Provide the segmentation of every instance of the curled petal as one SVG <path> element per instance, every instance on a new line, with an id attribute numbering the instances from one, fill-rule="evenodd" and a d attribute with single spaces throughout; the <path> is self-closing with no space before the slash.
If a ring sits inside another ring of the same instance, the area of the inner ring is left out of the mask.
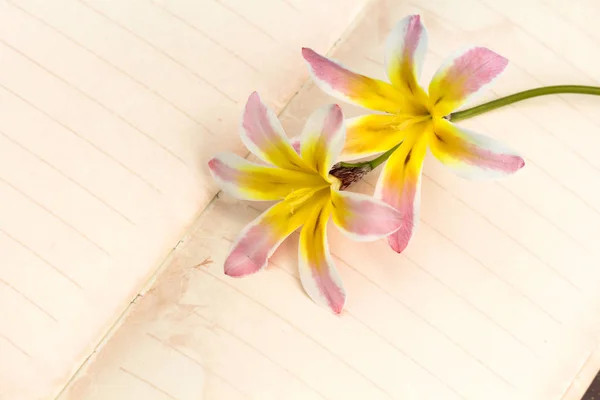
<path id="1" fill-rule="evenodd" d="M 298 137 L 295 137 L 290 140 L 291 144 L 295 151 L 299 154 L 301 153 L 301 144 L 300 137 L 296 136 Z"/>
<path id="2" fill-rule="evenodd" d="M 433 154 L 443 163 L 450 168 L 458 175 L 470 179 L 498 178 L 516 172 L 525 165 L 525 161 L 513 150 L 507 146 L 489 137 L 459 127 L 445 120 L 440 120 L 435 123 L 433 134 L 430 140 L 430 147 Z"/>
<path id="3" fill-rule="evenodd" d="M 344 119 L 342 111 L 338 105 L 327 105 L 316 110 L 308 119 L 301 135 L 301 155 L 304 161 L 318 173 L 326 179 L 330 169 L 336 159 L 339 155 L 344 145 L 345 138 Z"/>
<path id="4" fill-rule="evenodd" d="M 346 140 L 342 155 L 343 159 L 354 159 L 366 157 L 387 151 L 394 147 L 405 139 L 408 129 L 419 120 L 409 116 L 369 114 L 367 115 L 351 118 L 346 120 Z"/>
<path id="5" fill-rule="evenodd" d="M 231 195 L 240 199 L 261 201 L 278 200 L 283 199 L 290 194 L 303 188 L 326 185 L 324 179 L 313 173 L 278 168 L 260 165 L 250 162 L 243 158 L 231 153 L 222 153 L 210 160 L 208 164 L 213 177 L 222 190 Z"/>
<path id="6" fill-rule="evenodd" d="M 327 225 L 332 207 L 328 205 L 319 210 L 315 210 L 303 227 L 300 234 L 299 257 L 299 273 L 302 284 L 306 292 L 316 303 L 330 308 L 334 313 L 339 314 L 344 307 L 346 296 L 341 279 L 332 261 L 327 242 Z"/>
<path id="7" fill-rule="evenodd" d="M 331 200 L 333 207 L 332 217 L 334 222 L 342 232 L 355 241 L 370 241 L 385 237 L 398 230 L 402 226 L 402 221 L 400 213 L 388 204 L 365 195 L 351 192 L 340 192 L 332 189 Z"/>
<path id="8" fill-rule="evenodd" d="M 275 113 L 264 104 L 257 92 L 253 92 L 250 96 L 245 107 L 241 127 L 241 139 L 245 146 L 255 155 L 265 161 L 281 168 L 296 170 L 306 169 L 305 164 L 297 153 L 293 149 Z"/>
<path id="9" fill-rule="evenodd" d="M 484 47 L 472 47 L 463 52 L 456 57 L 449 60 L 441 66 L 434 76 L 429 87 L 430 106 L 434 109 L 434 113 L 438 116 L 444 116 L 455 110 L 465 103 L 469 98 L 491 84 L 504 70 L 508 63 L 507 59 Z"/>
<path id="10" fill-rule="evenodd" d="M 402 221 L 402 227 L 388 237 L 388 242 L 393 250 L 399 253 L 403 251 L 407 246 L 415 231 L 418 224 L 420 203 L 420 190 L 423 160 L 426 154 L 426 140 L 424 136 L 405 141 L 392 155 L 388 160 L 377 183 L 375 193 L 377 197 L 398 210 Z M 421 129 L 430 129 L 427 124 L 420 124 Z"/>
<path id="11" fill-rule="evenodd" d="M 295 204 L 291 201 L 281 201 L 270 208 L 245 227 L 234 243 L 230 253 L 225 262 L 224 268 L 227 275 L 234 277 L 240 277 L 255 273 L 266 266 L 268 259 L 282 242 L 288 236 L 303 224 L 314 214 L 314 210 L 318 210 L 322 208 L 329 196 L 329 189 L 314 193 L 310 199 L 301 203 Z"/>
<path id="12" fill-rule="evenodd" d="M 411 15 L 398 22 L 389 35 L 386 42 L 385 56 L 387 72 L 389 78 L 394 86 L 412 93 L 419 89 L 418 79 L 421 71 L 426 50 L 427 50 L 428 38 L 427 32 L 418 15 Z"/>
<path id="13" fill-rule="evenodd" d="M 385 82 L 358 74 L 347 69 L 335 62 L 318 54 L 311 49 L 303 48 L 302 53 L 307 62 L 314 81 L 324 92 L 339 99 L 350 102 L 371 110 L 378 110 L 394 114 L 402 112 L 408 113 L 417 106 L 399 90 Z"/>

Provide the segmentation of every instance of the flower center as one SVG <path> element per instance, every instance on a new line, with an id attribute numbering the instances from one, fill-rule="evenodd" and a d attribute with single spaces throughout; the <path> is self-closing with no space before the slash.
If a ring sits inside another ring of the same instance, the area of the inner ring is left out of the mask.
<path id="1" fill-rule="evenodd" d="M 421 117 L 421 116 L 433 118 L 443 118 L 447 116 L 443 112 L 438 105 L 442 99 L 440 96 L 434 103 L 426 91 L 419 86 L 419 89 L 411 93 L 415 107 L 414 113 L 416 117 Z"/>
<path id="2" fill-rule="evenodd" d="M 306 203 L 310 201 L 316 193 L 330 186 L 329 184 L 325 184 L 320 187 L 307 187 L 294 190 L 284 198 L 284 202 L 290 207 L 290 213 L 292 214 Z"/>

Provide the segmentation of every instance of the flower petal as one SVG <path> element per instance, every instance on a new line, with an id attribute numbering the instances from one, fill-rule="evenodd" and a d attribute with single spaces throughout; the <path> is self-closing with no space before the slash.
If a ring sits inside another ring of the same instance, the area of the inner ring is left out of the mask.
<path id="1" fill-rule="evenodd" d="M 342 155 L 342 159 L 354 159 L 366 157 L 387 151 L 403 141 L 406 136 L 407 129 L 415 123 L 418 119 L 411 117 L 405 117 L 398 115 L 386 115 L 371 114 L 362 116 L 346 119 L 346 140 Z"/>
<path id="2" fill-rule="evenodd" d="M 443 163 L 450 168 L 458 175 L 470 179 L 498 178 L 515 172 L 522 168 L 525 164 L 524 160 L 515 151 L 503 144 L 489 137 L 459 127 L 445 120 L 435 121 L 434 132 L 430 140 L 430 147 L 433 154 Z"/>
<path id="3" fill-rule="evenodd" d="M 290 170 L 256 164 L 249 161 L 232 153 L 221 153 L 212 158 L 208 163 L 212 176 L 223 191 L 239 199 L 260 201 L 281 200 L 298 190 L 326 185 L 326 181 L 321 177 L 313 173 L 300 171 Z"/>
<path id="4" fill-rule="evenodd" d="M 311 199 L 300 204 L 293 204 L 289 201 L 282 201 L 274 205 L 245 227 L 234 243 L 224 266 L 225 274 L 235 277 L 240 277 L 254 273 L 266 266 L 268 259 L 285 238 L 297 229 L 313 215 L 315 210 L 320 210 L 329 198 L 329 188 L 313 194 Z"/>
<path id="5" fill-rule="evenodd" d="M 406 248 L 417 227 L 419 217 L 420 197 L 420 191 L 422 168 L 427 146 L 427 141 L 425 135 L 415 135 L 410 139 L 405 141 L 392 155 L 388 160 L 376 185 L 375 196 L 398 210 L 402 220 L 402 227 L 388 237 L 388 242 L 394 251 L 400 253 Z M 430 129 L 429 124 L 423 123 L 418 125 L 422 130 Z"/>
<path id="6" fill-rule="evenodd" d="M 301 141 L 299 136 L 296 136 L 290 140 L 291 144 L 295 151 L 299 154 L 301 153 Z"/>
<path id="7" fill-rule="evenodd" d="M 430 106 L 433 107 L 435 116 L 444 116 L 457 109 L 476 93 L 488 86 L 502 73 L 508 63 L 507 59 L 484 47 L 471 47 L 456 57 L 445 62 L 435 74 L 430 84 L 429 89 Z"/>
<path id="8" fill-rule="evenodd" d="M 331 193 L 331 202 L 333 206 L 332 218 L 334 222 L 342 232 L 355 241 L 369 241 L 379 239 L 387 236 L 399 229 L 402 224 L 401 214 L 395 209 L 389 205 L 383 202 L 362 194 L 332 190 Z"/>
<path id="9" fill-rule="evenodd" d="M 351 71 L 331 60 L 318 54 L 311 49 L 303 48 L 302 53 L 307 62 L 314 81 L 323 91 L 332 96 L 345 101 L 350 102 L 371 110 L 378 110 L 394 114 L 402 112 L 408 113 L 416 108 L 421 109 L 418 105 L 413 104 L 412 100 L 391 85 L 380 80 L 369 78 Z"/>
<path id="10" fill-rule="evenodd" d="M 327 225 L 330 215 L 330 204 L 319 210 L 315 210 L 303 227 L 300 234 L 299 257 L 299 273 L 302 284 L 306 292 L 317 304 L 329 307 L 334 313 L 339 314 L 344 307 L 346 296 L 341 279 L 332 261 L 327 242 Z"/>
<path id="11" fill-rule="evenodd" d="M 421 71 L 426 50 L 427 50 L 428 38 L 427 32 L 418 15 L 410 15 L 397 23 L 390 33 L 386 41 L 385 58 L 388 77 L 394 86 L 412 93 L 419 87 L 418 80 Z"/>
<path id="12" fill-rule="evenodd" d="M 328 105 L 320 108 L 313 112 L 306 122 L 300 138 L 301 142 L 301 155 L 303 160 L 318 173 L 323 177 L 327 178 L 331 167 L 340 153 L 344 145 L 345 138 L 344 119 L 341 109 L 338 105 Z"/>
<path id="13" fill-rule="evenodd" d="M 241 132 L 241 139 L 245 146 L 255 155 L 264 161 L 285 169 L 300 170 L 305 169 L 306 165 L 292 147 L 275 113 L 264 104 L 256 91 L 250 95 L 246 105 L 242 119 Z"/>

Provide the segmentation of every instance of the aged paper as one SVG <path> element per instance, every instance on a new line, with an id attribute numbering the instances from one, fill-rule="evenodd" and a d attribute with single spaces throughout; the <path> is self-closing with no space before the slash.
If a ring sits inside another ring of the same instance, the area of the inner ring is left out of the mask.
<path id="1" fill-rule="evenodd" d="M 230 150 L 245 155 L 237 134 L 238 116 L 250 91 L 258 90 L 279 112 L 307 78 L 307 71 L 300 62 L 300 45 L 316 46 L 324 52 L 331 48 L 364 6 L 364 0 L 287 2 L 279 0 L 122 1 L 66 0 L 1 0 L 0 11 L 0 398 L 8 400 L 53 400 L 88 356 L 217 192 L 205 164 L 215 151 Z"/>

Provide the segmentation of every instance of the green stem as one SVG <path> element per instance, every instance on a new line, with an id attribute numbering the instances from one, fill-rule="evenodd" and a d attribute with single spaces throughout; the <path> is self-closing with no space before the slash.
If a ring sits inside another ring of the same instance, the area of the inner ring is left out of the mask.
<path id="1" fill-rule="evenodd" d="M 402 142 L 400 142 L 392 148 L 376 158 L 372 160 L 363 162 L 355 163 L 351 163 L 341 162 L 339 163 L 342 167 L 351 168 L 370 166 L 371 170 L 375 169 L 378 166 L 387 160 L 396 149 L 400 146 Z"/>
<path id="2" fill-rule="evenodd" d="M 460 111 L 450 114 L 448 118 L 452 121 L 456 121 L 466 119 L 520 101 L 541 96 L 554 94 L 569 93 L 595 95 L 600 95 L 600 87 L 573 85 L 559 85 L 555 86 L 549 86 L 532 89 L 517 93 L 488 102 L 481 105 Z"/>
<path id="3" fill-rule="evenodd" d="M 600 87 L 575 85 L 558 85 L 556 86 L 549 86 L 532 89 L 520 92 L 507 96 L 470 108 L 449 114 L 447 119 L 453 122 L 469 118 L 524 100 L 545 95 L 571 93 L 575 94 L 600 95 Z M 342 167 L 351 168 L 369 166 L 373 169 L 385 162 L 400 145 L 400 143 L 391 149 L 372 160 L 358 163 L 340 163 Z"/>

